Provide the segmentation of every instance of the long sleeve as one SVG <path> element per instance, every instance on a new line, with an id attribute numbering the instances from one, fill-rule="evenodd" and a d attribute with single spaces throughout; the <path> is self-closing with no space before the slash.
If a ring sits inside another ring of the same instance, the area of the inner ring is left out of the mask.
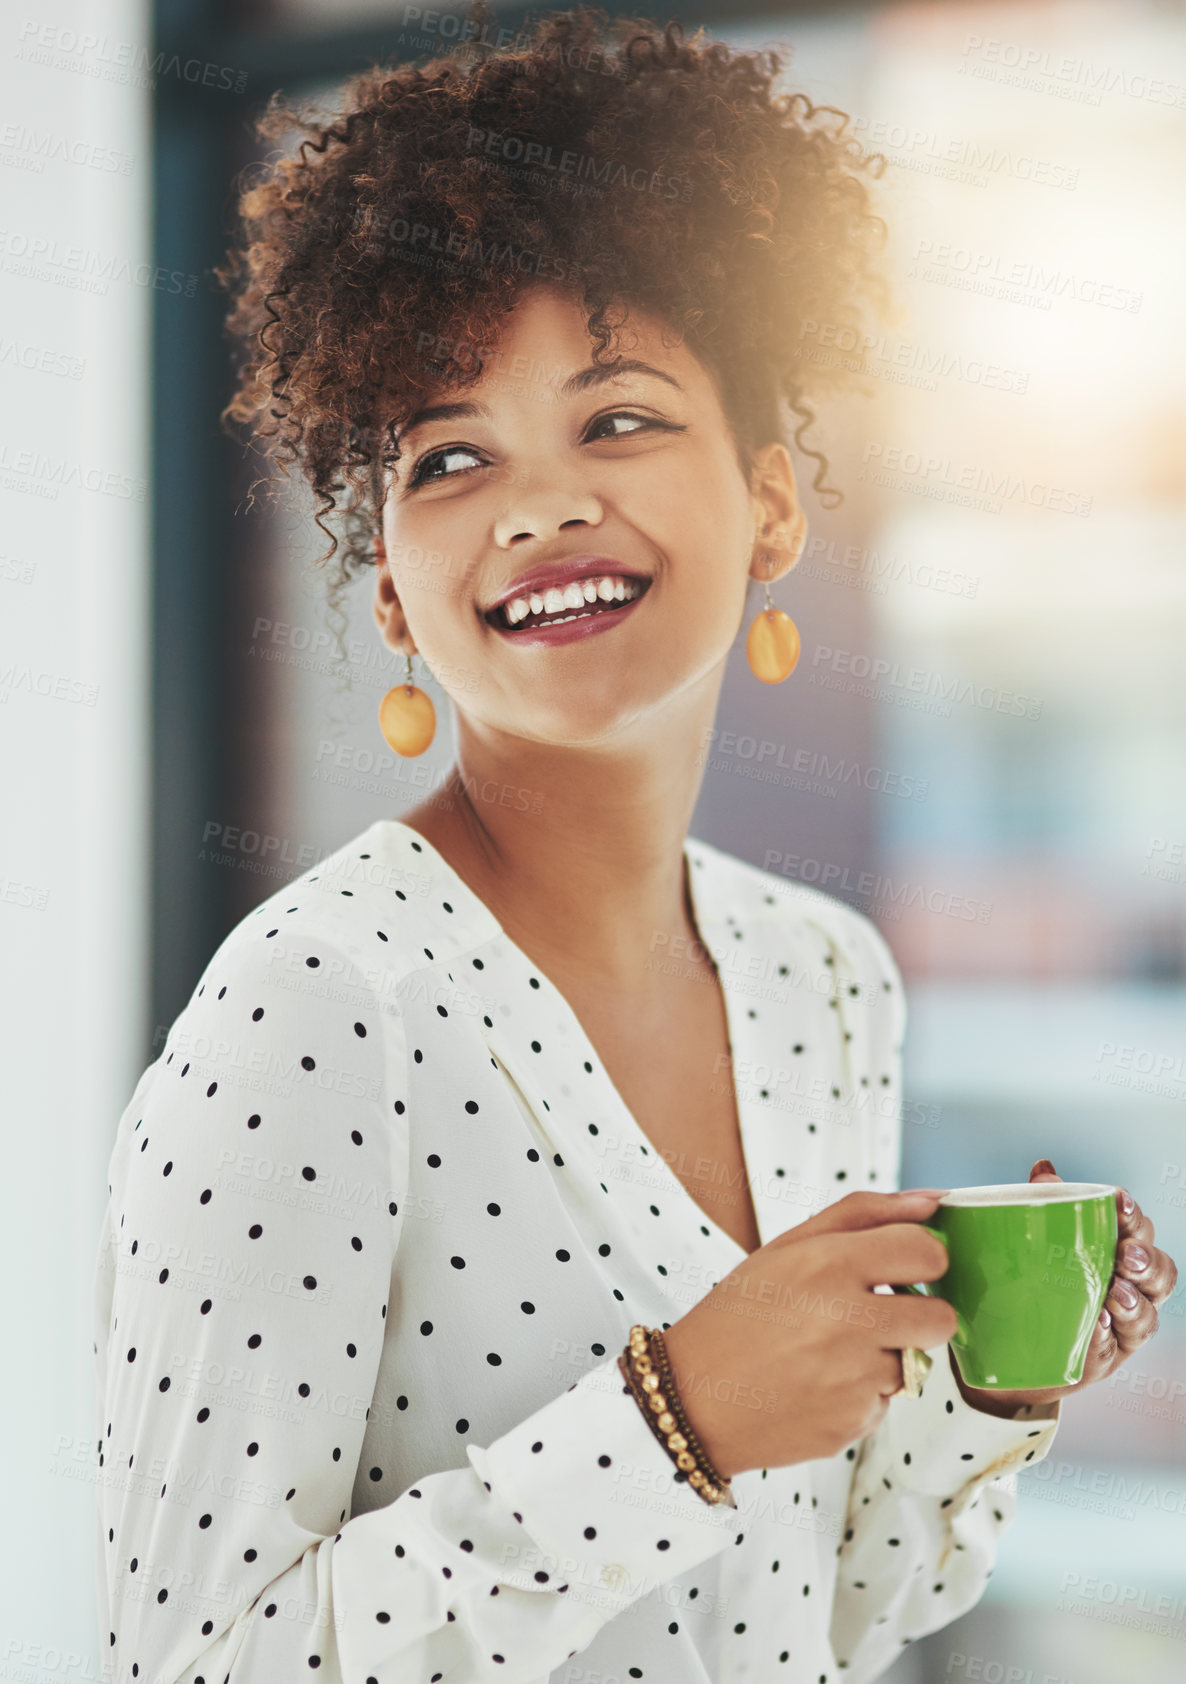
<path id="1" fill-rule="evenodd" d="M 856 1447 L 854 1472 L 838 1559 L 831 1629 L 833 1653 L 854 1684 L 880 1677 L 905 1644 L 946 1625 L 978 1602 L 993 1566 L 999 1536 L 1015 1517 L 1017 1473 L 1047 1455 L 1057 1428 L 1060 1406 L 1024 1407 L 1010 1420 L 979 1411 L 964 1401 L 951 1368 L 946 1344 L 931 1349 L 932 1364 L 919 1398 L 895 1394 L 879 1427 Z M 901 1054 L 907 1011 L 897 966 L 875 926 L 865 922 L 865 960 L 874 980 L 866 990 L 868 1093 L 878 1097 L 864 1107 L 871 1183 L 883 1191 L 900 1185 Z"/>
<path id="2" fill-rule="evenodd" d="M 356 1684 L 445 1678 L 530 1683 L 582 1650 L 605 1623 L 663 1581 L 725 1549 L 740 1522 L 736 1510 L 705 1505 L 685 1483 L 671 1490 L 670 1463 L 622 1382 L 614 1354 L 488 1445 L 464 1444 L 464 1465 L 427 1471 L 388 1505 L 351 1516 L 353 1490 L 378 1474 L 361 1461 L 389 1310 L 398 1306 L 409 1153 L 408 1052 L 397 992 L 365 977 L 358 952 L 286 930 L 283 945 L 253 917 L 224 942 L 123 1114 L 110 1168 L 111 1187 L 96 1276 L 99 1381 L 99 1584 L 102 1651 L 113 1678 L 156 1684 L 271 1684 L 308 1675 Z"/>

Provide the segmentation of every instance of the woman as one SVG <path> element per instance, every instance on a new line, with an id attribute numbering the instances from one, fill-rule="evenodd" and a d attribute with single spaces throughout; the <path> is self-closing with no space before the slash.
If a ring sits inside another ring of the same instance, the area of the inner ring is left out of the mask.
<path id="1" fill-rule="evenodd" d="M 517 48 L 357 78 L 341 115 L 248 190 L 234 325 L 250 350 L 231 412 L 307 473 L 325 515 L 347 491 L 346 567 L 376 563 L 375 618 L 386 645 L 431 670 L 455 705 L 458 756 L 443 791 L 368 830 L 256 909 L 222 944 L 120 1121 L 100 1270 L 96 1344 L 103 1398 L 99 1562 L 116 1676 L 261 1684 L 307 1672 L 343 1681 L 873 1679 L 909 1643 L 976 1603 L 1015 1505 L 1010 1474 L 1048 1453 L 1063 1393 L 972 1393 L 939 1350 L 919 1397 L 903 1390 L 903 1349 L 942 1347 L 956 1324 L 943 1301 L 887 1295 L 886 1286 L 938 1278 L 943 1248 L 920 1228 L 938 1193 L 898 1193 L 902 980 L 874 924 L 836 899 L 780 880 L 687 836 L 727 655 L 744 613 L 746 584 L 785 575 L 806 537 L 777 399 L 810 417 L 794 347 L 805 321 L 847 315 L 867 280 L 873 232 L 858 162 L 818 112 L 771 93 L 777 61 L 630 25 L 607 47 L 603 19 L 582 12 L 545 21 Z M 1122 1250 L 1084 1383 L 1108 1373 L 1151 1333 L 1176 1271 L 1125 1194 Z M 385 697 L 382 728 L 401 753 L 422 752 L 433 719 L 411 683 Z M 767 681 L 794 666 L 785 627 L 751 656 Z M 647 1364 L 672 1413 L 649 1408 Z"/>

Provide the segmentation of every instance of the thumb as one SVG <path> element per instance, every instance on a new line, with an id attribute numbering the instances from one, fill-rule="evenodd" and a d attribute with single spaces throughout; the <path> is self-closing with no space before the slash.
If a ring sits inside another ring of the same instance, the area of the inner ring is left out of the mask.
<path id="1" fill-rule="evenodd" d="M 1052 1163 L 1048 1158 L 1042 1158 L 1035 1162 L 1029 1176 L 1029 1182 L 1046 1181 L 1058 1181 L 1062 1179 L 1056 1172 Z"/>

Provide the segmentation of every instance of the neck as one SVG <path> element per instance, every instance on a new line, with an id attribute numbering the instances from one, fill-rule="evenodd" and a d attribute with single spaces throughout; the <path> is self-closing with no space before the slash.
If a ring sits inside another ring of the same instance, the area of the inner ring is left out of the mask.
<path id="1" fill-rule="evenodd" d="M 514 942 L 553 971 L 598 978 L 640 1002 L 655 994 L 653 960 L 674 936 L 697 936 L 685 891 L 683 846 L 699 791 L 723 671 L 719 669 L 642 724 L 629 727 L 611 742 L 575 747 L 536 742 L 487 729 L 459 711 L 458 758 L 440 792 L 411 811 L 404 822 L 424 835 L 490 909 Z"/>

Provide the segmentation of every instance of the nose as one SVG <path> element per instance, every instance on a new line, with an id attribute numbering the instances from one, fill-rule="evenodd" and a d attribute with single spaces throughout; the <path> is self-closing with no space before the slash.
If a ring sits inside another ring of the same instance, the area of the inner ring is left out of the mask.
<path id="1" fill-rule="evenodd" d="M 605 515 L 599 498 L 589 490 L 576 488 L 561 490 L 554 486 L 539 485 L 535 487 L 519 487 L 493 525 L 494 542 L 500 547 L 509 549 L 531 539 L 546 541 L 565 529 L 583 526 L 597 527 Z"/>

